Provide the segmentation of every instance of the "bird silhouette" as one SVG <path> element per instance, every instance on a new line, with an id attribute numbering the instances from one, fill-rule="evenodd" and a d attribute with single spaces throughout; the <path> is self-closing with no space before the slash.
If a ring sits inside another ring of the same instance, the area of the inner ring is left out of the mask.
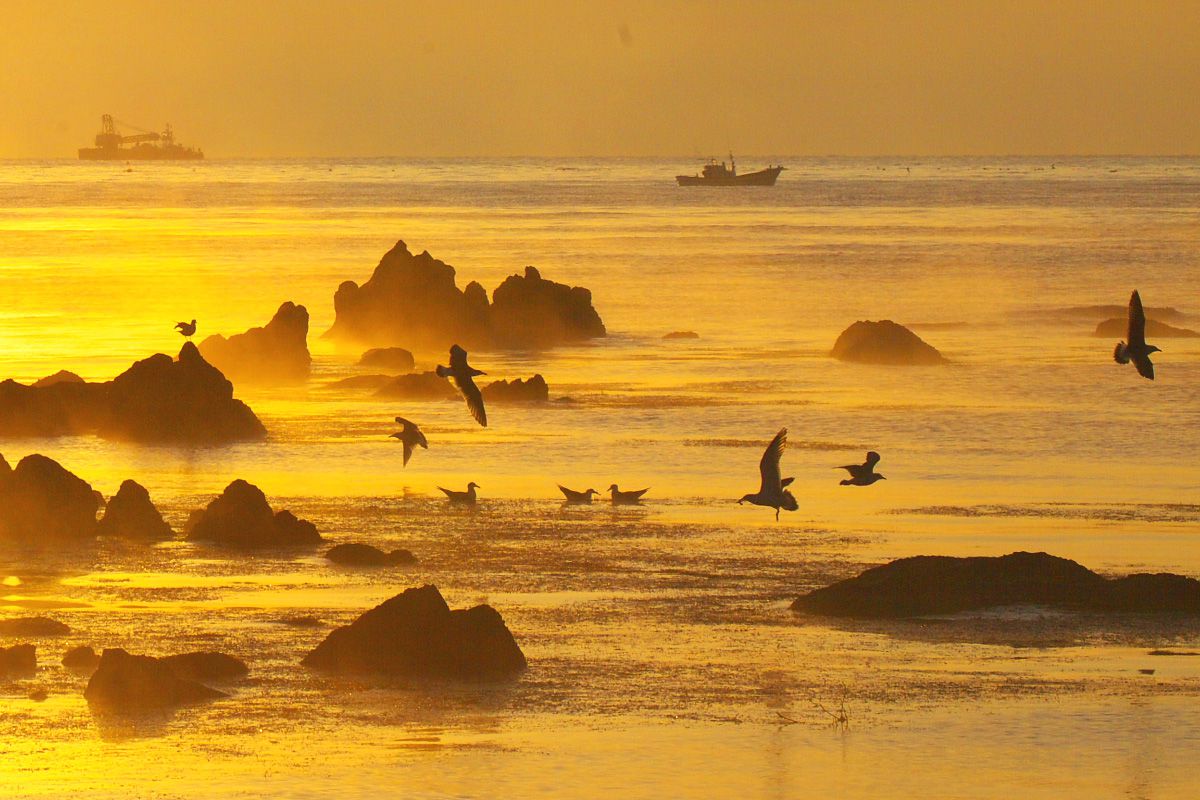
<path id="1" fill-rule="evenodd" d="M 457 491 L 446 489 L 442 487 L 436 487 L 447 496 L 449 503 L 453 506 L 458 505 L 470 507 L 475 507 L 477 503 L 477 495 L 475 490 L 480 487 L 474 482 L 468 483 L 466 491 Z"/>
<path id="2" fill-rule="evenodd" d="M 747 494 L 738 500 L 739 505 L 746 502 L 757 505 L 774 508 L 778 521 L 781 508 L 791 511 L 798 510 L 798 503 L 793 495 L 784 488 L 793 483 L 794 477 L 782 478 L 781 474 L 780 461 L 787 442 L 787 428 L 782 428 L 768 445 L 760 461 L 759 468 L 761 481 L 759 492 Z"/>
<path id="3" fill-rule="evenodd" d="M 467 362 L 467 352 L 456 343 L 450 349 L 450 363 L 449 367 L 438 365 L 435 370 L 439 376 L 452 378 L 464 397 L 474 419 L 483 427 L 487 426 L 486 412 L 481 392 L 474 382 L 474 376 L 487 374 L 469 366 Z"/>
<path id="4" fill-rule="evenodd" d="M 391 438 L 397 438 L 403 445 L 403 465 L 406 466 L 416 446 L 428 449 L 428 445 L 425 435 L 420 430 L 416 424 L 399 416 L 395 417 L 396 423 L 402 426 L 402 431 L 391 434 Z"/>
<path id="5" fill-rule="evenodd" d="M 1139 293 L 1134 289 L 1129 302 L 1128 314 L 1127 341 L 1119 342 L 1116 346 L 1113 355 L 1115 361 L 1120 364 L 1132 362 L 1140 375 L 1150 380 L 1154 380 L 1154 367 L 1149 357 L 1151 353 L 1161 352 L 1159 347 L 1146 344 L 1145 337 L 1146 319 Z"/>
<path id="6" fill-rule="evenodd" d="M 175 328 L 178 332 L 186 338 L 190 338 L 196 333 L 197 327 L 197 323 L 196 319 L 192 319 L 190 323 L 186 322 L 180 322 L 176 323 Z"/>
<path id="7" fill-rule="evenodd" d="M 613 505 L 635 505 L 640 503 L 642 497 L 649 489 L 649 487 L 639 490 L 621 491 L 616 484 L 612 484 L 609 488 L 611 495 L 611 500 Z"/>
<path id="8" fill-rule="evenodd" d="M 566 504 L 591 504 L 593 501 L 593 495 L 599 493 L 594 489 L 590 488 L 583 492 L 574 491 L 562 485 L 558 485 L 559 490 L 562 492 L 566 499 Z"/>
<path id="9" fill-rule="evenodd" d="M 834 469 L 846 469 L 850 474 L 851 478 L 840 481 L 840 485 L 868 486 L 880 480 L 887 480 L 883 475 L 874 472 L 874 467 L 880 460 L 880 455 L 874 451 L 867 451 L 865 463 L 839 466 Z"/>

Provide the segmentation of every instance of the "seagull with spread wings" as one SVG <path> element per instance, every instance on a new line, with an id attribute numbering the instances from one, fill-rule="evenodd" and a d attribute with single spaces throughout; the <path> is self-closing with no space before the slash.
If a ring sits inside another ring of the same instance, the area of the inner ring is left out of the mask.
<path id="1" fill-rule="evenodd" d="M 452 378 L 464 397 L 474 419 L 483 427 L 487 427 L 486 412 L 481 391 L 475 384 L 473 378 L 487 373 L 471 368 L 467 362 L 467 352 L 456 343 L 450 350 L 450 363 L 448 367 L 440 365 L 436 366 L 436 371 L 439 376 Z"/>
<path id="2" fill-rule="evenodd" d="M 390 437 L 398 439 L 403 445 L 403 465 L 406 466 L 416 446 L 428 449 L 428 444 L 425 436 L 416 424 L 404 418 L 397 416 L 395 422 L 403 427 L 401 431 L 390 435 Z"/>
<path id="3" fill-rule="evenodd" d="M 1151 353 L 1161 352 L 1159 347 L 1146 344 L 1145 336 L 1146 317 L 1138 291 L 1134 290 L 1129 301 L 1128 314 L 1127 341 L 1119 342 L 1116 346 L 1113 355 L 1115 361 L 1120 364 L 1132 362 L 1140 375 L 1154 381 L 1154 367 L 1149 357 Z"/>
<path id="4" fill-rule="evenodd" d="M 840 481 L 840 485 L 868 486 L 880 480 L 886 480 L 885 476 L 874 472 L 874 467 L 880 460 L 880 455 L 874 451 L 867 451 L 865 463 L 861 464 L 844 465 L 834 468 L 847 470 L 850 474 L 851 478 Z"/>
<path id="5" fill-rule="evenodd" d="M 747 494 L 737 501 L 740 504 L 747 502 L 757 505 L 775 508 L 777 521 L 781 509 L 792 511 L 798 510 L 798 503 L 793 495 L 786 488 L 795 478 L 782 478 L 781 474 L 780 461 L 787 441 L 787 429 L 783 428 L 775 436 L 765 450 L 759 465 L 761 480 L 760 488 L 757 493 Z"/>

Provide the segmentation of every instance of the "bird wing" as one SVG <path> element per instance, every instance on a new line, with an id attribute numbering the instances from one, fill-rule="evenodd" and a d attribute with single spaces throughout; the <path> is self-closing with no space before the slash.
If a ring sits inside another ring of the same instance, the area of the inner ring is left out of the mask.
<path id="1" fill-rule="evenodd" d="M 780 492 L 781 487 L 780 460 L 786 445 L 787 429 L 783 428 L 776 435 L 766 449 L 759 464 L 761 479 L 760 494 Z"/>
<path id="2" fill-rule="evenodd" d="M 451 369 L 457 372 L 464 372 L 470 369 L 467 364 L 467 353 L 460 345 L 454 344 L 450 349 L 450 365 Z"/>
<path id="3" fill-rule="evenodd" d="M 1137 349 L 1138 345 L 1145 347 L 1145 329 L 1146 319 L 1139 293 L 1135 290 L 1132 294 L 1129 302 L 1128 319 L 1127 341 L 1131 349 Z"/>
<path id="4" fill-rule="evenodd" d="M 620 492 L 621 495 L 632 500 L 638 500 L 648 491 L 650 487 L 639 490 L 633 491 Z"/>
<path id="5" fill-rule="evenodd" d="M 179 329 L 181 330 L 187 326 L 187 323 L 183 322 L 179 322 L 175 324 L 175 329 Z"/>
<path id="6" fill-rule="evenodd" d="M 794 477 L 789 477 L 781 479 L 781 487 L 786 487 L 790 485 L 794 481 Z"/>
<path id="7" fill-rule="evenodd" d="M 395 422 L 401 426 L 406 429 L 412 428 L 416 428 L 415 424 L 408 420 L 402 417 L 398 416 L 395 418 Z"/>
<path id="8" fill-rule="evenodd" d="M 1133 362 L 1139 374 L 1147 379 L 1154 380 L 1154 367 L 1148 356 L 1144 355 L 1133 357 Z"/>
<path id="9" fill-rule="evenodd" d="M 403 465 L 406 466 L 413 452 L 413 444 L 406 438 L 401 440 L 403 445 Z"/>
<path id="10" fill-rule="evenodd" d="M 428 449 L 428 444 L 425 435 L 414 426 L 414 431 L 416 435 L 414 442 L 420 445 L 423 449 Z"/>
<path id="11" fill-rule="evenodd" d="M 559 484 L 558 487 L 565 497 L 569 500 L 579 497 L 582 493 L 575 492 Z"/>
<path id="12" fill-rule="evenodd" d="M 865 466 L 868 472 L 872 470 L 875 465 L 880 461 L 880 455 L 874 451 L 868 451 L 866 455 Z"/>
<path id="13" fill-rule="evenodd" d="M 455 381 L 463 395 L 474 419 L 483 427 L 487 427 L 487 419 L 482 394 L 469 375 L 455 375 Z"/>
<path id="14" fill-rule="evenodd" d="M 1114 349 L 1113 356 L 1115 362 L 1119 364 L 1127 364 L 1130 360 L 1127 350 L 1126 344 L 1123 342 L 1118 342 Z"/>
<path id="15" fill-rule="evenodd" d="M 449 498 L 453 498 L 457 495 L 462 494 L 462 493 L 450 490 L 440 487 L 436 487 L 445 494 Z"/>

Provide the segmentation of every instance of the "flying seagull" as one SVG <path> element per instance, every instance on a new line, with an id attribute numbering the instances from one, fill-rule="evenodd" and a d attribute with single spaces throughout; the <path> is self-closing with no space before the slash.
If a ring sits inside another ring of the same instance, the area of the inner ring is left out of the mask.
<path id="1" fill-rule="evenodd" d="M 474 382 L 473 377 L 487 374 L 469 366 L 467 362 L 467 352 L 456 343 L 450 349 L 450 367 L 438 365 L 435 370 L 439 376 L 452 378 L 464 397 L 473 417 L 481 426 L 486 427 L 487 423 L 486 413 L 481 392 Z"/>
<path id="2" fill-rule="evenodd" d="M 616 484 L 612 484 L 609 488 L 613 505 L 635 505 L 640 503 L 642 497 L 649 489 L 649 487 L 640 490 L 632 491 L 621 491 Z"/>
<path id="3" fill-rule="evenodd" d="M 468 483 L 466 491 L 455 491 L 446 489 L 441 487 L 436 487 L 446 495 L 451 506 L 459 505 L 470 507 L 475 507 L 477 502 L 476 488 L 482 488 L 473 482 Z"/>
<path id="4" fill-rule="evenodd" d="M 406 466 L 416 446 L 428 449 L 426 437 L 416 424 L 399 416 L 395 418 L 396 423 L 402 426 L 402 431 L 391 434 L 391 438 L 397 438 L 403 445 L 403 465 Z"/>
<path id="5" fill-rule="evenodd" d="M 190 323 L 186 322 L 180 322 L 176 323 L 175 328 L 180 334 L 187 338 L 192 337 L 196 332 L 197 328 L 196 319 L 192 319 Z"/>
<path id="6" fill-rule="evenodd" d="M 874 472 L 874 467 L 880 460 L 880 455 L 874 451 L 867 451 L 865 463 L 839 466 L 834 469 L 846 469 L 850 474 L 851 478 L 840 481 L 840 485 L 868 486 L 880 480 L 886 480 L 885 476 Z"/>
<path id="7" fill-rule="evenodd" d="M 583 492 L 575 491 L 559 484 L 558 487 L 565 497 L 567 504 L 591 504 L 593 501 L 592 495 L 599 493 L 594 489 L 590 488 Z"/>
<path id="8" fill-rule="evenodd" d="M 745 502 L 776 509 L 776 521 L 782 508 L 793 512 L 798 509 L 798 503 L 793 495 L 785 488 L 794 481 L 794 477 L 781 478 L 780 461 L 787 442 L 787 429 L 783 428 L 776 435 L 767 447 L 760 461 L 759 467 L 761 479 L 760 489 L 757 493 L 747 494 L 737 501 L 740 505 Z"/>
<path id="9" fill-rule="evenodd" d="M 1127 341 L 1121 341 L 1116 345 L 1113 355 L 1115 361 L 1120 364 L 1132 362 L 1140 375 L 1150 380 L 1154 380 L 1154 367 L 1149 357 L 1151 353 L 1162 351 L 1156 346 L 1146 344 L 1145 337 L 1146 318 L 1138 291 L 1134 290 L 1129 301 L 1128 315 Z"/>

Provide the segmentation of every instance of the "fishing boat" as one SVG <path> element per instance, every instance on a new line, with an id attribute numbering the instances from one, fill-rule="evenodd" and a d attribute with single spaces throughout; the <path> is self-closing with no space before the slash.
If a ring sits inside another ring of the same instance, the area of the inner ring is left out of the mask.
<path id="1" fill-rule="evenodd" d="M 680 186 L 712 185 L 717 186 L 773 186 L 780 173 L 785 169 L 782 165 L 771 166 L 759 171 L 738 175 L 736 168 L 736 163 L 731 152 L 729 165 L 711 158 L 704 166 L 701 175 L 677 175 L 676 180 Z"/>

